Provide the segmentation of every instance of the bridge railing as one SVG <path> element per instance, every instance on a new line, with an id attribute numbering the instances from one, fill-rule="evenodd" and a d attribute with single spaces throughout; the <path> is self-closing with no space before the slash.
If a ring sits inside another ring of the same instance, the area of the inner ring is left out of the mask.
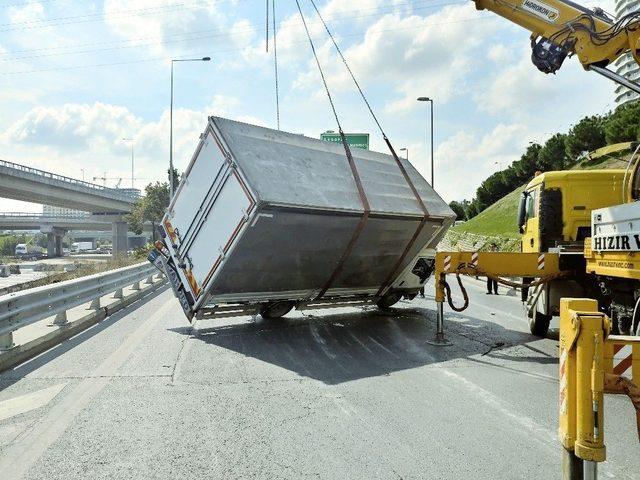
<path id="1" fill-rule="evenodd" d="M 0 167 L 5 167 L 46 178 L 64 182 L 105 194 L 116 198 L 128 201 L 136 200 L 134 195 L 123 192 L 121 192 L 116 189 L 111 188 L 65 176 L 26 166 L 0 159 Z"/>
<path id="2" fill-rule="evenodd" d="M 80 218 L 88 218 L 93 215 L 89 212 L 61 213 L 49 214 L 29 212 L 0 212 L 0 217 L 28 218 L 35 218 L 39 219 L 46 218 L 69 218 L 73 219 Z"/>
<path id="3" fill-rule="evenodd" d="M 161 277 L 156 268 L 147 262 L 139 264 L 62 282 L 56 284 L 44 286 L 0 296 L 0 350 L 10 350 L 13 346 L 13 333 L 17 330 L 49 317 L 55 315 L 54 325 L 63 326 L 68 323 L 67 310 L 89 303 L 88 310 L 102 310 L 101 297 L 114 293 L 113 298 L 123 299 L 123 289 L 130 286 L 133 291 L 141 291 L 140 281 L 144 281 L 150 285 L 157 283 L 153 276 Z"/>

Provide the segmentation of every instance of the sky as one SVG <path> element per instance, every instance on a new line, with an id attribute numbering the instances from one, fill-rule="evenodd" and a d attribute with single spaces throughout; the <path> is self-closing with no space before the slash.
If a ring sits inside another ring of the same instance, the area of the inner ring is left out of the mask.
<path id="1" fill-rule="evenodd" d="M 170 59 L 212 57 L 210 62 L 176 62 L 174 76 L 174 164 L 181 172 L 187 166 L 209 114 L 276 128 L 273 28 L 269 26 L 269 52 L 265 47 L 265 2 L 261 0 L 0 0 L 0 159 L 110 186 L 131 187 L 131 146 L 134 151 L 134 186 L 141 189 L 150 182 L 166 179 L 169 154 Z M 434 138 L 435 188 L 446 201 L 472 198 L 483 178 L 517 160 L 530 142 L 542 143 L 555 132 L 564 131 L 584 115 L 603 113 L 614 107 L 614 85 L 609 81 L 582 69 L 577 59 L 568 59 L 557 75 L 543 75 L 530 62 L 529 33 L 492 13 L 477 10 L 470 0 L 350 0 L 315 0 L 395 149 L 408 148 L 409 159 L 426 178 L 430 178 L 429 103 L 415 101 L 420 95 L 434 98 Z M 276 33 L 279 79 L 281 129 L 317 138 L 324 131 L 337 128 L 294 0 L 276 0 Z M 371 149 L 386 151 L 382 137 L 308 0 L 299 0 L 310 30 L 344 131 L 371 133 Z M 0 211 L 41 211 L 39 205 L 0 198 Z M 600 6 L 612 12 L 614 0 L 580 2 L 588 7 Z"/>

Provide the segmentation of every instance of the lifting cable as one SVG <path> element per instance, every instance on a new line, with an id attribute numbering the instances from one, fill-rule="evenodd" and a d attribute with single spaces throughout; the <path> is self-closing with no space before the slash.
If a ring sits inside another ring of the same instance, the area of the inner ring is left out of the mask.
<path id="1" fill-rule="evenodd" d="M 447 302 L 451 309 L 457 312 L 463 312 L 469 305 L 469 298 L 466 290 L 462 283 L 461 274 L 472 276 L 482 276 L 493 280 L 502 285 L 518 289 L 533 287 L 544 284 L 557 279 L 563 278 L 569 275 L 569 272 L 562 272 L 555 274 L 545 276 L 531 282 L 526 283 L 522 282 L 515 282 L 507 280 L 486 271 L 472 263 L 460 263 L 456 269 L 456 279 L 463 296 L 463 305 L 460 307 L 455 306 L 451 294 L 451 288 L 446 280 L 446 275 L 442 280 L 446 294 Z M 468 270 L 463 273 L 462 270 Z M 474 273 L 469 273 L 470 270 Z"/>
<path id="2" fill-rule="evenodd" d="M 323 71 L 312 39 L 303 13 L 300 5 L 299 0 L 295 0 L 308 39 L 327 95 L 339 132 L 346 155 L 354 180 L 356 184 L 364 212 L 345 250 L 332 274 L 319 293 L 317 299 L 323 297 L 326 292 L 341 272 L 357 241 L 366 223 L 370 213 L 370 205 L 365 192 L 342 127 Z"/>
<path id="3" fill-rule="evenodd" d="M 423 200 L 394 149 L 372 108 L 344 55 L 324 19 L 314 0 L 309 0 L 323 25 L 337 52 L 376 124 L 381 132 L 382 136 L 406 182 L 410 188 L 423 214 L 423 217 L 412 237 L 406 245 L 404 250 L 387 276 L 376 293 L 377 296 L 381 295 L 389 285 L 393 278 L 405 259 L 427 222 L 429 214 Z"/>
<path id="4" fill-rule="evenodd" d="M 275 7 L 275 0 L 271 0 L 272 4 L 272 20 L 273 40 L 274 62 L 275 91 L 276 109 L 276 113 L 277 129 L 280 130 L 280 119 L 279 96 L 279 76 L 278 71 L 277 48 L 276 16 Z M 266 0 L 266 29 L 265 50 L 268 54 L 269 50 L 269 0 Z"/>
<path id="5" fill-rule="evenodd" d="M 279 96 L 279 82 L 278 71 L 277 48 L 276 21 L 275 2 L 276 0 L 272 0 L 272 6 L 273 38 L 274 60 L 275 88 L 276 112 L 277 125 L 277 129 L 280 130 L 280 119 Z"/>
<path id="6" fill-rule="evenodd" d="M 265 33 L 265 52 L 267 52 L 268 54 L 269 42 L 269 0 L 266 0 L 266 12 Z"/>

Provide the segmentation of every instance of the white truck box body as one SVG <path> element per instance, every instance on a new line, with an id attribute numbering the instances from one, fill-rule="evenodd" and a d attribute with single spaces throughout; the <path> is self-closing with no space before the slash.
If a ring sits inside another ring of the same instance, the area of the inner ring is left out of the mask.
<path id="1" fill-rule="evenodd" d="M 357 235 L 364 212 L 363 203 L 342 145 L 211 116 L 208 125 L 162 222 L 169 264 L 175 266 L 175 273 L 168 272 L 175 290 L 183 289 L 188 294 L 191 314 L 204 306 L 231 303 L 257 304 L 280 299 L 299 301 L 314 299 L 321 293 L 323 298 L 380 295 L 390 287 L 399 288 L 398 276 L 410 269 L 421 253 L 434 248 L 455 218 L 455 214 L 407 160 L 402 163 L 428 211 L 426 216 L 393 156 L 354 148 L 352 154 L 370 209 L 370 215 Z M 423 228 L 416 234 L 424 218 Z"/>
<path id="2" fill-rule="evenodd" d="M 90 250 L 94 249 L 93 242 L 89 241 L 84 241 L 82 242 L 76 242 L 72 243 L 71 247 L 71 251 L 76 252 L 78 252 Z"/>

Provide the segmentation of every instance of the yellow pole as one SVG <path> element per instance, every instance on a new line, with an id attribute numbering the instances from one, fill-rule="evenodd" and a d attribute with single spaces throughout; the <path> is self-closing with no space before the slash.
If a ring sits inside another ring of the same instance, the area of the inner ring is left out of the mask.
<path id="1" fill-rule="evenodd" d="M 559 413 L 559 438 L 564 448 L 562 470 L 564 480 L 596 479 L 597 475 L 597 462 L 605 461 L 606 455 L 603 428 L 604 351 L 604 342 L 609 328 L 607 317 L 599 312 L 597 301 L 589 299 L 568 299 L 561 299 L 560 310 Z"/>
<path id="2" fill-rule="evenodd" d="M 596 312 L 579 314 L 580 322 L 580 332 L 576 342 L 576 433 L 575 452 L 577 456 L 588 462 L 603 462 L 606 458 L 606 448 L 604 444 L 603 417 L 604 347 L 604 315 Z M 585 470 L 593 469 L 596 464 L 586 463 Z"/>

